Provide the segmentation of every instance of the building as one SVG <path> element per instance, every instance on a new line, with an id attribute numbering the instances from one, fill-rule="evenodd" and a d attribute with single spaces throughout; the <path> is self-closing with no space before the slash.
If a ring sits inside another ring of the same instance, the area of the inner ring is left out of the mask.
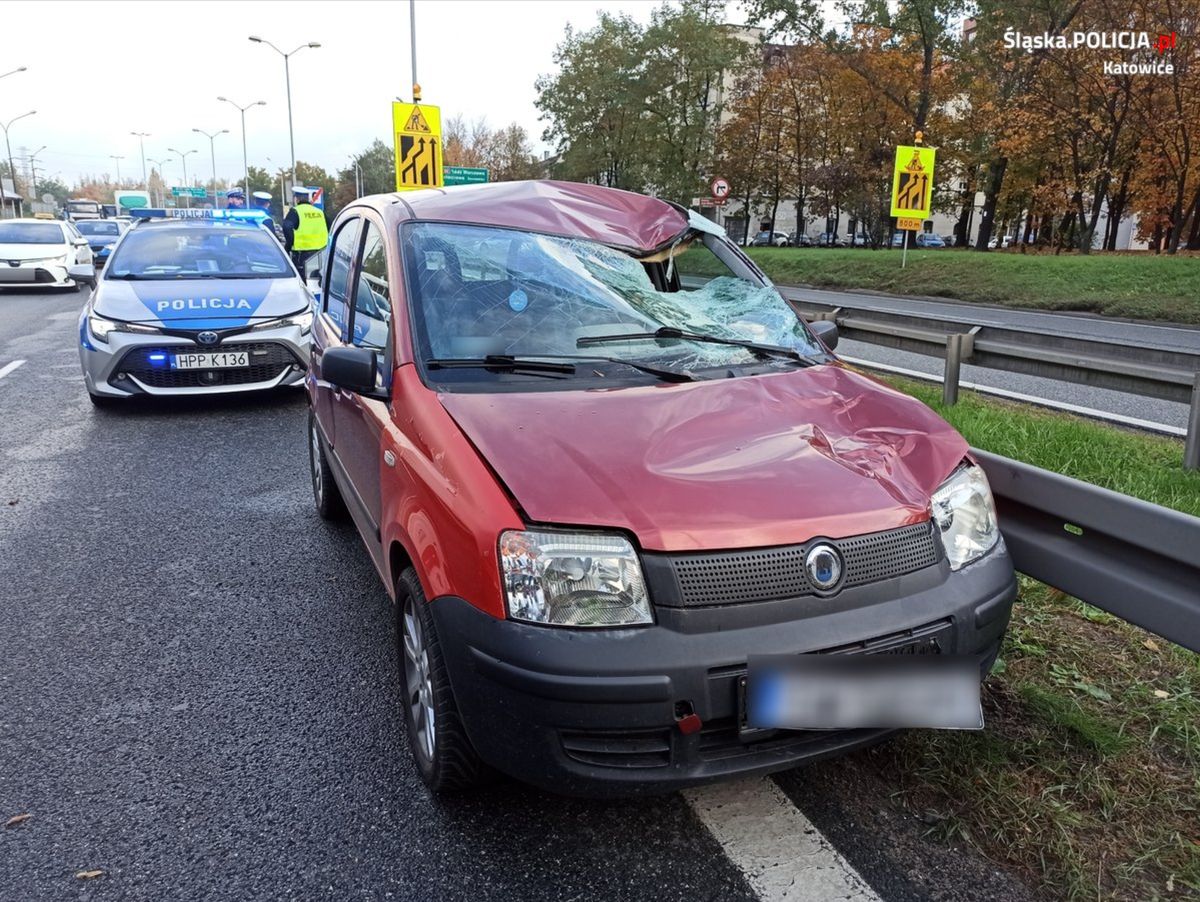
<path id="1" fill-rule="evenodd" d="M 23 212 L 23 199 L 18 195 L 12 179 L 5 177 L 0 179 L 0 185 L 3 189 L 3 209 L 0 209 L 0 217 L 7 218 L 12 218 L 21 216 Z"/>

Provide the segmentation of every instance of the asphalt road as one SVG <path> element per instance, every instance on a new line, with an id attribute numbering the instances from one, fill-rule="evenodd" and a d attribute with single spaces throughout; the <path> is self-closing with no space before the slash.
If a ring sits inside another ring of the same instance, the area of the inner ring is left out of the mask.
<path id="1" fill-rule="evenodd" d="M 312 510 L 305 455 L 303 398 L 300 393 L 94 411 L 87 399 L 78 367 L 76 321 L 83 294 L 0 294 L 0 373 L 0 404 L 0 824 L 21 813 L 30 818 L 0 830 L 0 900 L 406 899 L 818 899 L 812 876 L 858 872 L 870 887 L 853 899 L 1027 899 L 1026 888 L 966 851 L 934 846 L 889 800 L 889 785 L 855 756 L 751 784 L 636 801 L 595 802 L 561 799 L 506 781 L 470 797 L 434 802 L 419 782 L 404 743 L 390 603 L 353 528 L 327 525 Z M 730 799 L 758 804 L 736 819 Z M 806 860 L 780 852 L 803 841 Z"/>
<path id="2" fill-rule="evenodd" d="M 780 286 L 787 298 L 887 312 L 929 315 L 970 324 L 1038 329 L 1057 335 L 1108 340 L 1200 354 L 1200 328 L 1149 324 L 1082 314 L 1068 314 L 1003 308 L 984 305 L 873 294 Z M 1005 372 L 964 364 L 960 375 L 964 381 L 1030 396 L 1182 429 L 1188 425 L 1188 405 L 1089 386 Z M 941 359 L 868 343 L 847 341 L 839 344 L 838 353 L 857 359 L 941 376 L 945 364 Z"/>

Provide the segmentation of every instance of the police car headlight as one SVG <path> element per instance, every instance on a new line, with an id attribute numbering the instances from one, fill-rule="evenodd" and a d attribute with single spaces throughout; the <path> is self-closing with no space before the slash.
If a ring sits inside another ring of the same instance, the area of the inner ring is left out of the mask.
<path id="1" fill-rule="evenodd" d="M 958 570 L 987 553 L 996 545 L 1000 536 L 993 498 L 986 476 L 981 468 L 972 464 L 964 464 L 934 492 L 931 501 L 931 515 L 938 527 L 951 569 Z"/>
<path id="2" fill-rule="evenodd" d="M 109 333 L 116 331 L 141 334 L 161 334 L 161 330 L 154 327 L 133 323 L 111 320 L 91 312 L 88 316 L 88 324 L 92 337 L 99 341 L 107 343 Z"/>
<path id="3" fill-rule="evenodd" d="M 618 535 L 509 530 L 501 534 L 499 544 L 501 574 L 509 618 L 538 624 L 579 627 L 614 627 L 653 624 L 649 599 L 637 554 L 629 541 Z"/>
<path id="4" fill-rule="evenodd" d="M 303 312 L 285 317 L 266 321 L 252 326 L 250 331 L 258 331 L 292 326 L 299 327 L 302 334 L 306 334 L 310 331 L 313 320 L 313 314 L 311 309 Z"/>

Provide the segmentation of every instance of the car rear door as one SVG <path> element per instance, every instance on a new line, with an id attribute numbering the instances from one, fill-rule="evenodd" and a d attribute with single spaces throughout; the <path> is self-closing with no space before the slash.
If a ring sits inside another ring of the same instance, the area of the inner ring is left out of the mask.
<path id="1" fill-rule="evenodd" d="M 378 540 L 382 509 L 381 490 L 381 468 L 385 465 L 382 455 L 381 438 L 390 414 L 387 401 L 354 392 L 335 390 L 333 396 L 337 456 L 354 486 L 357 498 L 349 499 L 351 506 L 360 505 L 367 521 L 364 533 L 374 534 Z M 347 333 L 349 344 L 376 352 L 378 388 L 385 391 L 389 386 L 391 369 L 390 350 L 392 308 L 385 236 L 382 223 L 369 214 L 363 218 L 363 237 L 356 256 L 350 306 L 350 319 Z"/>
<path id="2" fill-rule="evenodd" d="M 321 360 L 326 349 L 346 346 L 349 320 L 352 271 L 357 252 L 361 228 L 361 217 L 349 216 L 338 222 L 329 247 L 329 252 L 322 280 L 320 309 L 314 319 L 310 369 L 310 396 L 319 427 L 330 445 L 334 445 L 336 440 L 333 410 L 333 387 L 322 379 Z"/>

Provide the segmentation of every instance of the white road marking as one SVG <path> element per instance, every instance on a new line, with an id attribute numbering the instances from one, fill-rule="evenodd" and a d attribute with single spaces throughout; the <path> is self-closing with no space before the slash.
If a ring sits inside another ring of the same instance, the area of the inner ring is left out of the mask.
<path id="1" fill-rule="evenodd" d="M 700 819 L 719 842 L 728 857 L 745 875 L 762 902 L 823 902 L 837 899 L 852 902 L 879 902 L 879 897 L 770 778 L 754 778 L 685 791 L 683 794 Z"/>
<path id="2" fill-rule="evenodd" d="M 0 378 L 2 378 L 15 370 L 25 363 L 25 360 L 16 360 L 0 368 Z"/>

